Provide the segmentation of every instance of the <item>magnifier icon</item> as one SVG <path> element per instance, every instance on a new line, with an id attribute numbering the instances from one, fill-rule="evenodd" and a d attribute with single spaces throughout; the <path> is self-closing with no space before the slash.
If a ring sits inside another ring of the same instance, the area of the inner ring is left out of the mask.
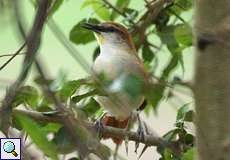
<path id="1" fill-rule="evenodd" d="M 15 146 L 13 142 L 9 141 L 8 141 L 4 143 L 3 146 L 3 150 L 8 153 L 10 153 L 15 157 L 19 156 L 18 155 L 15 150 Z"/>

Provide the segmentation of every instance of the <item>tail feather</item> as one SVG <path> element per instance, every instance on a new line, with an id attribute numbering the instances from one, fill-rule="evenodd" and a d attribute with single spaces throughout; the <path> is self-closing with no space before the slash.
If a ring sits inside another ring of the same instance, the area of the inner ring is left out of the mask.
<path id="1" fill-rule="evenodd" d="M 117 128 L 123 129 L 127 127 L 129 118 L 128 118 L 124 120 L 119 120 L 112 116 L 105 115 L 102 120 L 103 124 L 103 125 L 108 126 L 114 127 Z M 121 144 L 123 140 L 119 138 L 112 138 L 113 142 L 118 145 L 120 145 Z M 102 138 L 105 139 L 111 138 L 110 137 L 110 136 L 106 134 L 102 135 Z"/>

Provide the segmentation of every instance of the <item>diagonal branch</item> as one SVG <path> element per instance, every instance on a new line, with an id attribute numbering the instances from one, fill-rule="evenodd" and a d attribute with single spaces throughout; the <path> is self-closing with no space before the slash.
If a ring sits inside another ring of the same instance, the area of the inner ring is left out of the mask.
<path id="1" fill-rule="evenodd" d="M 47 11 L 47 10 L 49 6 L 49 1 L 45 0 L 40 0 L 39 2 L 37 11 L 33 26 L 29 35 L 27 39 L 26 40 L 27 49 L 24 60 L 23 66 L 21 71 L 17 79 L 12 86 L 11 86 L 6 94 L 1 107 L 0 110 L 0 118 L 1 116 L 0 126 L 3 130 L 7 137 L 7 135 L 8 129 L 10 125 L 10 114 L 12 110 L 12 103 L 18 89 L 24 82 L 27 76 L 31 66 L 36 54 L 36 52 L 39 47 L 41 35 L 41 32 L 43 28 L 46 19 Z"/>

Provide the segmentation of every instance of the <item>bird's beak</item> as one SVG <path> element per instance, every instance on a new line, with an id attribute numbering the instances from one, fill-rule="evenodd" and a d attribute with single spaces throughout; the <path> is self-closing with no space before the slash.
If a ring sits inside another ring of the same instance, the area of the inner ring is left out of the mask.
<path id="1" fill-rule="evenodd" d="M 88 23 L 83 23 L 81 26 L 86 29 L 93 31 L 97 33 L 104 32 L 105 28 L 96 24 Z"/>

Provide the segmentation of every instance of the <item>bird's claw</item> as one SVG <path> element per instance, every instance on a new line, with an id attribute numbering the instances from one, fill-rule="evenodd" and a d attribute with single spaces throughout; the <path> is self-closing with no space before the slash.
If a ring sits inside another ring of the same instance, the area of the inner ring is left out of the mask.
<path id="1" fill-rule="evenodd" d="M 98 119 L 95 121 L 95 126 L 98 137 L 101 138 L 102 134 L 101 136 L 101 132 L 104 126 L 102 120 L 102 118 Z"/>
<path id="2" fill-rule="evenodd" d="M 145 140 L 145 135 L 146 135 L 150 134 L 148 129 L 146 123 L 141 121 L 139 114 L 137 116 L 138 124 L 138 128 L 137 132 L 138 136 L 138 140 L 135 145 L 135 151 L 137 154 L 137 149 L 139 148 L 139 144 L 140 142 L 144 142 Z M 145 145 L 140 154 L 138 157 L 139 160 L 143 154 L 147 149 L 149 146 L 147 145 Z"/>
<path id="3" fill-rule="evenodd" d="M 127 156 L 128 156 L 128 140 L 129 142 L 128 136 L 125 136 L 125 141 L 124 139 L 125 143 L 125 148 Z"/>
<path id="4" fill-rule="evenodd" d="M 140 119 L 139 114 L 137 115 L 138 125 L 137 133 L 138 135 L 138 141 L 136 141 L 135 146 L 135 151 L 137 154 L 137 150 L 139 147 L 140 142 L 145 140 L 145 136 L 147 128 L 146 130 L 146 128 L 142 123 Z"/>

